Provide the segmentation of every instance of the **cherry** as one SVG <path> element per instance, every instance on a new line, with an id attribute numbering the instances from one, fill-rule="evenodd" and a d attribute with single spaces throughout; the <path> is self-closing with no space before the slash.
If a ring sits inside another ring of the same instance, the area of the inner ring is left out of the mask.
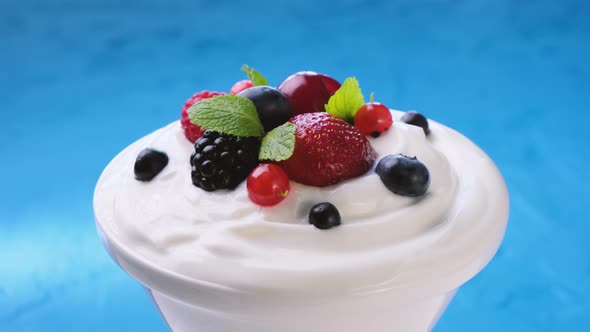
<path id="1" fill-rule="evenodd" d="M 284 170 L 279 166 L 272 164 L 260 164 L 251 172 L 247 179 L 247 186 L 249 198 L 255 203 L 262 206 L 273 206 L 285 199 L 290 190 L 290 185 L 288 177 Z"/>
<path id="2" fill-rule="evenodd" d="M 249 88 L 253 87 L 253 83 L 249 80 L 242 80 L 235 83 L 230 90 L 230 94 L 237 94 L 242 91 Z"/>
<path id="3" fill-rule="evenodd" d="M 340 88 L 341 84 L 334 79 L 326 75 L 309 71 L 305 71 L 295 73 L 287 78 L 278 86 L 278 90 L 282 92 L 289 100 L 293 109 L 294 115 L 305 113 L 318 112 L 325 112 L 324 106 L 332 95 Z"/>
<path id="4" fill-rule="evenodd" d="M 383 104 L 372 101 L 372 95 L 371 97 L 371 102 L 364 105 L 358 110 L 354 118 L 354 125 L 362 134 L 366 136 L 370 135 L 375 138 L 379 137 L 383 132 L 390 128 L 393 122 L 390 110 Z"/>

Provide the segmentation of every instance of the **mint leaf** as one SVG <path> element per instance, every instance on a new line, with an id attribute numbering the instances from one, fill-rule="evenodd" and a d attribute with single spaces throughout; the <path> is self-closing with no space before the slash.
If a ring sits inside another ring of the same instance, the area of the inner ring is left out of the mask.
<path id="1" fill-rule="evenodd" d="M 241 69 L 248 77 L 251 81 L 254 86 L 268 85 L 268 82 L 266 78 L 259 72 L 255 69 L 245 64 L 241 67 Z"/>
<path id="2" fill-rule="evenodd" d="M 355 77 L 348 77 L 338 90 L 330 98 L 328 102 L 325 106 L 326 111 L 331 114 L 350 122 L 353 120 L 355 115 L 359 108 L 365 104 L 363 95 L 358 82 Z"/>
<path id="3" fill-rule="evenodd" d="M 201 100 L 190 107 L 187 112 L 191 123 L 195 124 L 202 128 L 224 133 L 232 135 L 248 137 L 255 136 L 257 137 L 262 136 L 263 128 L 258 116 L 255 105 L 248 99 L 240 96 L 232 95 L 223 95 Z"/>
<path id="4" fill-rule="evenodd" d="M 261 147 L 259 154 L 259 160 L 266 160 L 281 161 L 290 158 L 293 153 L 295 145 L 295 137 L 296 125 L 287 121 L 286 123 L 270 131 L 262 138 Z"/>

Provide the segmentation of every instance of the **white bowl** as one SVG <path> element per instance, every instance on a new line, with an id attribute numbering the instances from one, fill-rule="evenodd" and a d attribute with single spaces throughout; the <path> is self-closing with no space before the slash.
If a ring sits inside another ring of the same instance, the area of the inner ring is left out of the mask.
<path id="1" fill-rule="evenodd" d="M 424 332 L 432 329 L 460 286 L 482 269 L 494 255 L 501 242 L 504 232 L 503 226 L 498 230 L 495 242 L 470 265 L 451 275 L 432 275 L 432 283 L 385 290 L 371 293 L 337 296 L 315 296 L 291 294 L 259 294 L 245 293 L 192 279 L 155 265 L 127 248 L 101 226 L 100 219 L 97 217 L 97 228 L 106 249 L 118 265 L 145 287 L 170 328 L 176 332 L 194 331 L 199 332 L 319 332 L 331 331 L 348 332 Z"/>
<path id="2" fill-rule="evenodd" d="M 475 186 L 473 179 L 486 178 L 480 194 L 463 203 L 472 208 L 469 213 L 451 211 L 458 214 L 449 234 L 443 224 L 435 225 L 427 233 L 438 241 L 426 251 L 427 260 L 419 260 L 418 252 L 411 250 L 397 262 L 393 269 L 381 263 L 373 264 L 379 272 L 378 279 L 366 274 L 355 264 L 350 266 L 348 271 L 355 276 L 378 281 L 357 286 L 355 278 L 347 278 L 346 270 L 336 271 L 331 278 L 346 280 L 346 289 L 319 281 L 315 285 L 313 276 L 298 288 L 277 286 L 254 288 L 229 288 L 221 281 L 215 285 L 216 278 L 210 278 L 208 282 L 179 273 L 160 265 L 140 254 L 130 241 L 124 242 L 117 234 L 118 225 L 112 215 L 115 187 L 103 190 L 105 174 L 100 178 L 95 195 L 95 212 L 98 231 L 110 255 L 124 270 L 146 287 L 165 320 L 173 331 L 222 332 L 393 332 L 424 332 L 432 329 L 460 286 L 477 274 L 494 256 L 504 236 L 508 214 L 508 194 L 502 178 L 494 164 L 482 151 L 461 135 L 432 121 L 431 125 L 448 138 L 471 153 L 457 155 L 454 143 L 445 147 L 461 167 L 479 170 L 464 185 Z M 129 148 L 133 153 L 106 168 L 117 169 L 126 167 L 143 141 L 138 141 Z M 238 270 L 225 262 L 220 277 Z M 284 278 L 279 280 L 300 281 L 291 277 L 292 270 L 282 270 Z M 308 275 L 304 267 L 296 271 L 300 277 Z M 422 133 L 421 129 L 407 128 L 415 134 Z M 257 286 L 257 278 L 248 280 Z M 234 280 L 241 280 L 241 275 L 234 275 Z M 119 172 L 105 176 L 115 178 Z M 438 141 L 434 134 L 433 143 Z"/>

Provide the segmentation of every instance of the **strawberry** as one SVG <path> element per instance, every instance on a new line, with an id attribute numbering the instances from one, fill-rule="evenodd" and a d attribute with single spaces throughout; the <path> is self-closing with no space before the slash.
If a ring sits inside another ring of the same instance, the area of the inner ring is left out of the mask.
<path id="1" fill-rule="evenodd" d="M 375 161 L 377 154 L 367 139 L 353 126 L 338 117 L 322 112 L 299 114 L 288 121 L 296 125 L 295 134 L 295 146 L 292 154 L 288 159 L 277 163 L 286 171 L 290 179 L 308 185 L 322 187 L 335 184 L 344 180 L 359 176 L 367 172 L 372 166 Z"/>

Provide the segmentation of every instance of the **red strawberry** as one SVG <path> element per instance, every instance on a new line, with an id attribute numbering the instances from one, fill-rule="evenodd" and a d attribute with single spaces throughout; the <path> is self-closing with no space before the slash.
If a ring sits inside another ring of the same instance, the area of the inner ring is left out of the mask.
<path id="1" fill-rule="evenodd" d="M 292 180 L 309 185 L 322 187 L 334 184 L 344 180 L 359 176 L 365 173 L 372 167 L 377 155 L 370 143 L 356 128 L 339 118 L 324 112 L 299 114 L 288 121 L 296 125 L 295 140 L 295 146 L 293 154 L 289 159 L 278 163 L 286 172 Z"/>
<path id="2" fill-rule="evenodd" d="M 181 125 L 184 131 L 185 136 L 189 141 L 193 143 L 202 136 L 205 130 L 194 124 L 190 122 L 187 111 L 191 106 L 201 100 L 210 98 L 215 96 L 224 95 L 226 94 L 222 92 L 212 92 L 206 90 L 196 93 L 186 101 L 182 109 L 181 114 Z"/>

